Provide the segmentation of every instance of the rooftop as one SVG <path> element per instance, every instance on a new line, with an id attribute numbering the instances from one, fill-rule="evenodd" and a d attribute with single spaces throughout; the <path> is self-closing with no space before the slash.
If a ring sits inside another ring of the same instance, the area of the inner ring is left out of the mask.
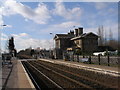
<path id="1" fill-rule="evenodd" d="M 54 39 L 61 38 L 72 38 L 73 36 L 74 35 L 66 34 L 56 34 L 54 38 Z"/>
<path id="2" fill-rule="evenodd" d="M 79 36 L 73 38 L 70 40 L 74 40 L 86 37 L 86 36 L 90 35 L 90 34 L 98 37 L 99 36 L 91 32 L 87 33 L 84 33 Z"/>

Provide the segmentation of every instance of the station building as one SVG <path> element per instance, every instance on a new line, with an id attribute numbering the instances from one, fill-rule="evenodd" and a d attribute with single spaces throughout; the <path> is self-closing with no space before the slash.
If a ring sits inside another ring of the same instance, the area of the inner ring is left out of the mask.
<path id="1" fill-rule="evenodd" d="M 97 50 L 98 44 L 98 35 L 95 34 L 91 32 L 87 33 L 83 33 L 83 27 L 79 27 L 81 28 L 78 28 L 69 32 L 70 33 L 64 34 L 56 34 L 54 38 L 55 42 L 55 46 L 54 53 L 55 58 L 63 59 L 61 58 L 63 58 L 64 51 L 65 52 L 68 50 L 74 51 L 78 50 L 83 53 L 92 53 Z"/>

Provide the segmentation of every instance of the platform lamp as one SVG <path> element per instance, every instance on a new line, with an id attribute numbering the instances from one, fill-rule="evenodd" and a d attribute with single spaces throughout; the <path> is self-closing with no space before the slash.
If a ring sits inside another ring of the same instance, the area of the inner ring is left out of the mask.
<path id="1" fill-rule="evenodd" d="M 2 30 L 0 29 L 0 60 L 2 60 L 2 54 L 1 43 L 1 36 L 2 32 L 1 34 Z M 3 30 L 3 27 L 6 27 L 8 25 L 2 24 L 4 25 L 0 25 L 2 28 Z"/>
<path id="2" fill-rule="evenodd" d="M 53 50 L 54 48 L 54 39 L 53 40 Z M 49 34 L 53 35 L 54 38 L 54 35 L 53 33 L 52 33 Z"/>
<path id="3" fill-rule="evenodd" d="M 53 40 L 53 52 L 54 50 L 54 39 Z M 54 38 L 54 34 L 52 33 L 49 34 L 53 36 L 53 38 Z M 54 56 L 54 52 L 53 55 Z M 53 57 L 53 58 L 54 58 L 55 57 Z"/>

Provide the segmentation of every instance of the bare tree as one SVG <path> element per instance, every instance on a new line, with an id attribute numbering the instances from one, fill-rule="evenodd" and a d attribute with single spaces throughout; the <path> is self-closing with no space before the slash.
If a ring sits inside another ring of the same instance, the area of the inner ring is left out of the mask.
<path id="1" fill-rule="evenodd" d="M 107 44 L 107 38 L 106 31 L 104 31 L 104 43 L 105 47 Z"/>
<path id="2" fill-rule="evenodd" d="M 9 44 L 9 40 L 7 40 L 5 44 L 5 52 L 7 52 L 8 54 L 9 48 L 8 49 Z"/>
<path id="3" fill-rule="evenodd" d="M 99 26 L 98 30 L 97 34 L 98 32 L 99 38 L 99 42 L 98 40 L 99 45 L 102 45 L 100 46 L 104 45 L 104 30 L 103 26 Z"/>
<path id="4" fill-rule="evenodd" d="M 110 27 L 109 36 L 109 40 L 113 40 L 113 34 L 111 30 L 111 29 Z"/>
<path id="5" fill-rule="evenodd" d="M 118 49 L 118 41 L 113 38 L 113 33 L 110 27 L 109 36 L 108 45 L 115 49 Z"/>

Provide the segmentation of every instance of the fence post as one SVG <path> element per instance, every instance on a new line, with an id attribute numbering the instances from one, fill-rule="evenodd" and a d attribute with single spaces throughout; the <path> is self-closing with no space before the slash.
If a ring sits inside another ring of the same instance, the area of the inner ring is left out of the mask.
<path id="1" fill-rule="evenodd" d="M 79 55 L 77 55 L 77 62 L 79 62 Z"/>
<path id="2" fill-rule="evenodd" d="M 100 54 L 98 54 L 98 60 L 100 66 Z"/>
<path id="3" fill-rule="evenodd" d="M 85 58 L 84 54 L 83 53 L 83 58 Z"/>
<path id="4" fill-rule="evenodd" d="M 74 61 L 74 53 L 73 56 L 73 60 L 71 61 Z"/>
<path id="5" fill-rule="evenodd" d="M 109 61 L 110 61 L 109 58 L 109 53 L 107 48 L 106 50 L 108 62 L 108 66 L 110 66 Z"/>
<path id="6" fill-rule="evenodd" d="M 91 56 L 89 56 L 89 64 L 91 64 Z"/>
<path id="7" fill-rule="evenodd" d="M 110 61 L 109 54 L 107 56 L 108 58 L 108 66 L 110 66 L 110 62 L 109 61 Z"/>

